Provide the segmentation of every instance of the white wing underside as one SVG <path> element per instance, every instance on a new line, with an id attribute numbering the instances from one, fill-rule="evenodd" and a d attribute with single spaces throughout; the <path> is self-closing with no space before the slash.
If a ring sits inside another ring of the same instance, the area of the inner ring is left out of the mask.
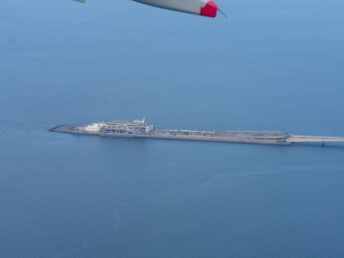
<path id="1" fill-rule="evenodd" d="M 216 17 L 217 9 L 217 7 L 215 3 L 211 0 L 133 0 L 135 1 L 154 6 L 162 8 L 168 9 L 185 12 L 212 17 Z M 74 0 L 76 1 L 84 3 L 87 1 L 85 0 Z"/>

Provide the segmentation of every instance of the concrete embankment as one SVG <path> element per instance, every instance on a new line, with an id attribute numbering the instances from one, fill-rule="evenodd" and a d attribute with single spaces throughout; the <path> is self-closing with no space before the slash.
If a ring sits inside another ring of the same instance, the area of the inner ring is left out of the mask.
<path id="1" fill-rule="evenodd" d="M 251 132 L 237 131 L 215 132 L 217 131 L 193 131 L 186 134 L 187 130 L 177 130 L 161 129 L 157 128 L 153 131 L 149 133 L 145 134 L 116 133 L 100 132 L 96 132 L 88 131 L 83 127 L 79 127 L 64 125 L 60 125 L 49 130 L 53 132 L 66 133 L 84 135 L 93 135 L 107 137 L 136 138 L 158 139 L 171 140 L 198 141 L 238 143 L 272 144 L 277 145 L 287 145 L 291 144 L 287 142 L 287 135 L 279 133 L 275 135 L 271 134 L 265 134 L 262 132 L 255 134 Z"/>
<path id="2" fill-rule="evenodd" d="M 107 122 L 102 122 L 102 127 L 99 129 L 93 125 L 91 126 L 80 126 L 60 125 L 49 130 L 53 132 L 83 135 L 90 135 L 106 137 L 135 138 L 160 139 L 169 140 L 199 141 L 216 142 L 239 143 L 264 144 L 275 145 L 290 145 L 294 143 L 321 143 L 322 145 L 326 143 L 333 142 L 337 143 L 344 142 L 344 137 L 330 137 L 314 136 L 294 135 L 290 135 L 286 133 L 277 131 L 206 131 L 184 130 L 172 129 L 154 128 L 152 127 L 147 130 L 145 129 L 149 127 L 140 127 L 140 130 L 130 130 L 126 127 L 120 129 L 117 127 L 107 127 Z"/>

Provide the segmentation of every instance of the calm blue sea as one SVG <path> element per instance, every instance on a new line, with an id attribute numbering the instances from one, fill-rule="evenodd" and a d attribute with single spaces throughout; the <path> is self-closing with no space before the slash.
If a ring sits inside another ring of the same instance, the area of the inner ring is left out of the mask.
<path id="1" fill-rule="evenodd" d="M 344 4 L 343 0 L 239 1 L 216 0 L 229 17 L 210 19 L 152 8 L 127 0 L 89 0 L 86 5 L 67 0 L 12 0 L 0 2 L 0 258 L 36 257 L 88 257 L 92 258 L 129 257 L 196 257 L 344 257 L 344 146 L 295 145 L 287 147 L 234 144 L 118 139 L 49 133 L 48 129 L 60 124 L 83 124 L 102 120 L 147 118 L 148 122 L 161 127 L 197 129 L 239 129 L 280 130 L 296 134 L 344 136 L 344 32 Z"/>

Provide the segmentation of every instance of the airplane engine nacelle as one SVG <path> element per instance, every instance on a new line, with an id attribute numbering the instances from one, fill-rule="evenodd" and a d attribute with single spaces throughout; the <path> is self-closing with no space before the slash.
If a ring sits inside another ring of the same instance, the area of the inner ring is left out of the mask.
<path id="1" fill-rule="evenodd" d="M 211 0 L 135 0 L 135 1 L 150 5 L 173 10 L 191 13 L 210 17 L 216 17 L 217 11 L 217 5 Z"/>

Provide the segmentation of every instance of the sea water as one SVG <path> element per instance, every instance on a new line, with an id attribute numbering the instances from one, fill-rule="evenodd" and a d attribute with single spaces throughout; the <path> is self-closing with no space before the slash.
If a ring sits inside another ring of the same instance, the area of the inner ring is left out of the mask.
<path id="1" fill-rule="evenodd" d="M 121 139 L 50 133 L 47 129 L 62 124 L 84 124 L 115 119 L 139 119 L 146 117 L 149 124 L 167 128 L 207 130 L 280 130 L 295 134 L 344 136 L 343 101 L 344 63 L 343 2 L 338 0 L 320 1 L 216 1 L 229 17 L 205 18 L 152 8 L 129 1 L 89 1 L 84 5 L 71 1 L 26 1 L 12 0 L 0 2 L 0 257 L 292 257 L 344 257 L 344 251 L 344 148 L 340 145 L 303 145 L 283 146 Z"/>

